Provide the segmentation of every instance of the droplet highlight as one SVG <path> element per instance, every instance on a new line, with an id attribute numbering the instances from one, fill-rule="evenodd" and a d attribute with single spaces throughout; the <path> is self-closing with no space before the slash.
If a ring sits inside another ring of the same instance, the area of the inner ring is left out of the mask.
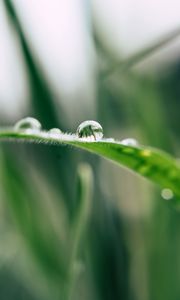
<path id="1" fill-rule="evenodd" d="M 103 135 L 103 129 L 101 125 L 98 122 L 90 120 L 88 120 L 83 122 L 78 126 L 77 131 L 77 133 L 78 137 L 83 138 L 93 138 L 94 140 L 98 140 L 102 139 Z"/>
<path id="2" fill-rule="evenodd" d="M 130 138 L 126 138 L 128 139 L 123 139 L 121 142 L 121 144 L 128 146 L 138 146 L 138 141 L 136 139 Z"/>
<path id="3" fill-rule="evenodd" d="M 162 198 L 166 200 L 171 200 L 174 196 L 173 191 L 170 189 L 166 188 L 162 190 L 161 193 Z"/>
<path id="4" fill-rule="evenodd" d="M 41 130 L 41 123 L 36 119 L 31 117 L 27 117 L 27 118 L 22 119 L 15 124 L 14 129 L 17 131 L 27 131 L 31 130 L 33 131 L 37 131 Z"/>
<path id="5" fill-rule="evenodd" d="M 48 132 L 52 134 L 62 134 L 62 131 L 58 128 L 53 128 L 48 131 Z"/>

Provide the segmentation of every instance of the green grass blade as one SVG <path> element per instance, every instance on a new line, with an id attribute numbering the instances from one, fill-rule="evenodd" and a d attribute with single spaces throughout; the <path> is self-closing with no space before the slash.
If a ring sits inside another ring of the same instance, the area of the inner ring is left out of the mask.
<path id="1" fill-rule="evenodd" d="M 18 17 L 14 8 L 12 1 L 6 0 L 4 2 L 10 22 L 17 35 L 21 49 L 22 58 L 24 59 L 25 66 L 26 66 L 28 81 L 30 87 L 32 104 L 37 116 L 42 120 L 42 122 L 46 123 L 46 126 L 53 126 L 57 127 L 58 125 L 62 127 L 56 115 L 56 113 L 53 107 L 53 98 L 51 90 L 50 90 L 46 81 L 44 77 L 31 52 L 31 49 L 27 41 Z"/>
<path id="2" fill-rule="evenodd" d="M 31 43 L 27 38 L 24 32 L 24 28 L 21 24 L 21 20 L 19 18 L 13 1 L 9 0 L 5 0 L 4 3 L 9 21 L 13 28 L 16 33 L 19 43 L 23 60 L 26 68 L 26 73 L 28 81 L 30 92 L 33 115 L 39 119 L 47 127 L 45 128 L 58 127 L 63 130 L 64 126 L 64 115 L 63 108 L 60 101 L 59 101 L 58 105 L 60 113 L 57 114 L 56 110 L 54 106 L 54 98 L 52 90 L 48 84 L 46 79 L 32 52 L 32 47 Z M 67 183 L 68 183 L 67 176 L 66 172 L 60 172 L 58 168 L 56 168 L 57 164 L 57 156 L 61 155 L 60 150 L 54 149 L 54 157 L 47 151 L 45 154 L 46 158 L 44 160 L 41 156 L 37 150 L 36 155 L 39 162 L 43 168 L 47 170 L 49 160 L 51 160 L 51 164 L 52 168 L 49 168 L 49 172 L 51 172 L 50 178 L 59 178 L 57 185 L 63 192 L 64 197 L 66 205 L 70 204 L 66 200 L 71 198 L 71 192 Z M 66 162 L 64 165 L 64 161 L 61 161 L 61 168 L 66 169 L 68 164 L 72 166 L 73 162 L 73 158 L 65 151 L 63 152 Z"/>
<path id="3" fill-rule="evenodd" d="M 57 244 L 57 237 L 54 232 L 50 222 L 46 227 L 43 223 L 44 217 L 42 210 L 39 209 L 38 200 L 38 194 L 35 198 L 32 192 L 32 187 L 28 183 L 28 179 L 24 175 L 21 168 L 11 157 L 8 152 L 3 154 L 3 174 L 2 183 L 7 195 L 9 208 L 14 220 L 26 243 L 28 249 L 33 256 L 34 260 L 40 268 L 46 275 L 49 280 L 53 279 L 59 282 L 64 282 L 66 279 L 66 266 L 64 262 L 64 253 L 63 246 L 58 239 Z M 39 216 L 41 212 L 41 219 Z"/>
<path id="4" fill-rule="evenodd" d="M 78 262 L 78 257 L 81 243 L 85 234 L 91 209 L 92 196 L 93 184 L 93 176 L 91 168 L 88 164 L 83 163 L 79 165 L 77 175 L 77 190 L 76 201 L 72 217 L 71 224 L 70 246 L 69 265 L 69 269 L 67 291 L 65 289 L 66 299 L 72 299 L 72 292 L 75 287 L 76 289 L 75 283 L 76 285 L 76 273 L 74 269 L 76 262 Z"/>
<path id="5" fill-rule="evenodd" d="M 88 164 L 82 163 L 78 166 L 77 178 L 76 195 L 76 201 L 73 214 L 72 217 L 72 225 L 71 223 L 72 231 L 72 235 L 74 240 L 76 240 L 75 244 L 78 244 L 78 242 L 85 228 L 89 214 L 90 210 L 90 205 L 92 196 L 93 182 L 93 177 L 91 168 Z M 77 245 L 74 247 L 77 248 Z"/>
<path id="6" fill-rule="evenodd" d="M 8 141 L 9 140 L 49 144 L 61 144 L 72 145 L 79 148 L 92 152 L 99 155 L 111 160 L 121 165 L 126 167 L 140 175 L 149 179 L 158 184 L 163 188 L 168 188 L 172 190 L 174 194 L 180 197 L 180 165 L 177 160 L 172 157 L 168 154 L 164 152 L 157 149 L 148 147 L 140 146 L 130 146 L 124 145 L 117 141 L 112 141 L 107 139 L 103 139 L 99 141 L 93 141 L 79 138 L 75 135 L 67 134 L 50 134 L 44 131 L 31 133 L 19 132 L 12 130 L 4 130 L 0 132 L 0 140 Z"/>

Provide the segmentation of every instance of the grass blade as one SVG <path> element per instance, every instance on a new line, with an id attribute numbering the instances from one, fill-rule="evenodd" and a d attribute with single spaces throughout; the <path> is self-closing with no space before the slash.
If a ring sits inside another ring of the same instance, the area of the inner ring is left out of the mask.
<path id="1" fill-rule="evenodd" d="M 60 145 L 61 144 L 72 145 L 79 148 L 92 152 L 99 155 L 111 160 L 121 165 L 126 167 L 140 175 L 149 179 L 158 184 L 163 188 L 168 188 L 172 190 L 174 194 L 180 197 L 180 165 L 175 158 L 164 152 L 154 148 L 141 146 L 129 146 L 125 145 L 118 141 L 114 141 L 107 139 L 102 139 L 98 141 L 92 141 L 87 139 L 79 138 L 75 135 L 67 134 L 50 134 L 44 131 L 32 133 L 18 132 L 11 130 L 5 130 L 0 132 L 0 140 L 5 141 L 9 140 L 39 143 Z"/>
<path id="2" fill-rule="evenodd" d="M 92 194 L 93 184 L 93 177 L 91 167 L 87 164 L 83 163 L 78 166 L 77 191 L 77 197 L 75 205 L 74 212 L 72 216 L 70 243 L 71 244 L 70 249 L 71 249 L 69 257 L 69 268 L 68 277 L 69 275 L 67 287 L 65 291 L 65 299 L 72 299 L 73 289 L 77 287 L 75 286 L 76 282 L 76 273 L 74 269 L 75 265 L 78 260 L 78 257 L 81 243 L 83 239 L 89 219 Z"/>
<path id="3" fill-rule="evenodd" d="M 113 74 L 117 72 L 118 73 L 122 73 L 133 67 L 135 65 L 141 62 L 145 59 L 152 55 L 157 51 L 166 46 L 180 36 L 180 27 L 177 28 L 156 41 L 150 45 L 149 45 L 136 53 L 129 57 L 123 61 L 115 64 L 103 74 L 103 78 L 106 79 L 107 79 Z"/>

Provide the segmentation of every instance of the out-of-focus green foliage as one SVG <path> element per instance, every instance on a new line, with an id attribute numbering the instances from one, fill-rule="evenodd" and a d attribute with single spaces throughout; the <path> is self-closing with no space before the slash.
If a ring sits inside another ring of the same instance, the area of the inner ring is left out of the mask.
<path id="1" fill-rule="evenodd" d="M 115 299 L 132 300 L 174 300 L 179 299 L 180 293 L 179 279 L 180 275 L 180 261 L 179 257 L 180 245 L 179 233 L 180 229 L 179 212 L 169 202 L 162 199 L 159 188 L 130 173 L 96 156 L 67 147 L 26 144 L 1 143 L 0 147 L 0 221 L 1 244 L 0 249 L 0 298 L 8 300 L 64 299 L 109 300 Z M 95 27 L 91 36 L 96 50 L 107 67 L 106 76 L 98 69 L 96 84 L 97 96 L 96 103 L 97 113 L 95 117 L 103 126 L 105 134 L 118 140 L 129 137 L 135 138 L 145 144 L 164 150 L 175 157 L 179 157 L 179 99 L 180 93 L 179 84 L 180 66 L 179 62 L 155 76 L 137 74 L 129 68 L 180 34 L 179 29 L 124 62 L 117 64 L 101 43 Z M 179 164 L 168 155 L 148 148 L 124 146 L 110 142 L 92 142 L 84 143 L 80 141 L 73 144 L 119 162 L 160 183 L 161 187 L 173 189 L 174 194 L 179 195 Z M 35 61 L 22 26 L 11 1 L 4 1 L 8 18 L 17 36 L 26 68 L 31 97 L 31 110 L 29 114 L 41 121 L 45 129 L 56 127 L 64 131 L 69 128 L 64 116 L 63 103 L 59 102 L 61 113 L 57 115 L 52 88 L 47 82 L 41 69 Z M 147 154 L 152 153 L 142 158 L 143 151 Z M 109 75 L 113 65 L 113 74 Z"/>

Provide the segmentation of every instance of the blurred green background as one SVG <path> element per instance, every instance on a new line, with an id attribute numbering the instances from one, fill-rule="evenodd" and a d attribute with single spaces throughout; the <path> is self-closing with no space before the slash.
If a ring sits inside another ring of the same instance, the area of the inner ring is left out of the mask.
<path id="1" fill-rule="evenodd" d="M 160 188 L 116 165 L 99 157 L 68 147 L 8 143 L 0 144 L 0 299 L 5 300 L 77 299 L 96 300 L 178 300 L 180 296 L 180 215 L 168 202 L 162 199 Z M 0 3 L 0 126 L 12 126 L 21 118 L 28 116 L 36 117 L 41 123 L 44 129 L 59 128 L 65 132 L 75 132 L 78 125 L 83 121 L 89 119 L 97 120 L 103 127 L 105 136 L 120 139 L 129 137 L 137 139 L 140 143 L 157 147 L 179 157 L 180 65 L 180 38 L 162 47 L 145 59 L 140 55 L 137 63 L 132 68 L 123 62 L 128 62 L 128 57 L 156 42 L 179 25 L 178 1 L 173 0 L 176 11 L 172 10 L 173 3 L 152 2 L 141 5 L 143 1 L 134 1 L 132 7 L 130 1 L 120 3 L 113 1 L 37 1 L 5 0 Z"/>

